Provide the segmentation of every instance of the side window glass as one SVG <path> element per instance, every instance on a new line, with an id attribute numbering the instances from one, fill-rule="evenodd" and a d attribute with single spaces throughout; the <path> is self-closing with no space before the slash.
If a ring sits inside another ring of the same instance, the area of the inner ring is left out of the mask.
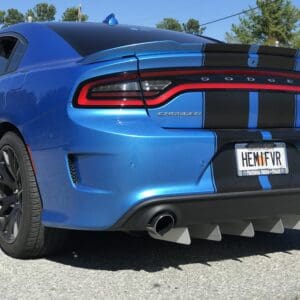
<path id="1" fill-rule="evenodd" d="M 0 75 L 4 74 L 7 66 L 8 60 L 5 53 L 4 48 L 2 44 L 2 40 L 0 43 Z"/>
<path id="2" fill-rule="evenodd" d="M 0 38 L 0 75 L 1 75 L 5 74 L 8 66 L 9 60 L 12 54 L 17 42 L 17 39 L 12 37 L 2 37 L 4 38 Z"/>

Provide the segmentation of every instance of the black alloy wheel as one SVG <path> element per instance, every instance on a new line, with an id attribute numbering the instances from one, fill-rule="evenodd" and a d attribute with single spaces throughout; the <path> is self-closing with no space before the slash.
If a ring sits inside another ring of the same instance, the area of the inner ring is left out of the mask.
<path id="1" fill-rule="evenodd" d="M 11 243 L 15 241 L 18 235 L 21 222 L 22 214 L 22 203 L 23 187 L 19 162 L 15 152 L 9 145 L 6 145 L 1 148 L 0 153 L 0 234 L 3 240 L 4 240 L 8 243 Z"/>
<path id="2" fill-rule="evenodd" d="M 32 163 L 26 146 L 21 137 L 17 133 L 11 132 L 7 132 L 0 140 L 0 248 L 7 254 L 16 258 L 36 258 L 52 254 L 61 248 L 68 232 L 52 228 L 45 227 L 42 223 L 42 203 Z"/>

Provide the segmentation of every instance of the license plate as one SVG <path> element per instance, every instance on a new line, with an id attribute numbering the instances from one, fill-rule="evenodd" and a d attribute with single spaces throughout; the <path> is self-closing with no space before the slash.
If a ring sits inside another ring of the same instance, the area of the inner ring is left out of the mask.
<path id="1" fill-rule="evenodd" d="M 237 170 L 238 176 L 256 176 L 261 175 L 284 174 L 288 174 L 289 172 L 285 143 L 264 143 L 258 144 L 245 143 L 241 144 L 235 144 L 235 152 L 237 164 Z"/>

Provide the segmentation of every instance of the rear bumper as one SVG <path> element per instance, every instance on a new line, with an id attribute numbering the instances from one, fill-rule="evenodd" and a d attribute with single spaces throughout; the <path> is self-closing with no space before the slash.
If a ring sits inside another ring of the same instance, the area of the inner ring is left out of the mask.
<path id="1" fill-rule="evenodd" d="M 300 188 L 295 189 L 275 190 L 266 191 L 244 192 L 202 195 L 188 195 L 176 197 L 168 197 L 149 199 L 134 207 L 125 214 L 115 225 L 110 228 L 112 230 L 145 230 L 151 219 L 156 215 L 162 212 L 170 212 L 175 216 L 176 222 L 175 227 L 184 227 L 204 223 L 212 223 L 227 222 L 237 220 L 250 220 L 271 217 L 280 217 L 288 215 L 300 215 Z"/>
<path id="2" fill-rule="evenodd" d="M 232 144 L 239 142 L 261 142 L 264 138 L 259 130 L 248 131 L 230 130 L 224 132 L 190 129 L 165 129 L 158 126 L 141 110 L 133 110 L 115 113 L 112 121 L 112 111 L 76 110 L 70 107 L 71 113 L 65 127 L 45 143 L 39 135 L 33 135 L 34 141 L 30 141 L 40 192 L 43 200 L 43 223 L 50 227 L 93 230 L 127 230 L 131 229 L 144 230 L 152 215 L 161 209 L 173 209 L 177 219 L 177 225 L 192 223 L 208 220 L 213 221 L 221 217 L 225 219 L 258 217 L 264 212 L 265 216 L 277 214 L 295 214 L 300 208 L 300 191 L 297 195 L 289 191 L 300 186 L 300 152 L 294 145 L 300 141 L 300 132 L 292 130 L 279 130 L 273 133 L 274 141 L 285 141 L 291 145 L 291 171 L 289 176 L 274 175 L 269 178 L 272 185 L 272 191 L 265 192 L 257 177 L 236 177 L 236 166 Z M 282 194 L 288 199 L 287 203 L 281 203 Z M 75 164 L 71 167 L 69 161 L 70 155 Z M 77 180 L 72 179 L 75 171 Z M 277 212 L 270 211 L 277 206 Z M 49 120 L 56 120 L 54 115 Z M 46 136 L 52 136 L 50 131 Z M 42 127 L 37 123 L 36 128 Z"/>

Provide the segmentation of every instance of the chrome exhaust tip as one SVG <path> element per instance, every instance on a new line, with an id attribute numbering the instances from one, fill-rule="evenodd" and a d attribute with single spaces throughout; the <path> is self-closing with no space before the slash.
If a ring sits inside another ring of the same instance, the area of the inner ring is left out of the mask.
<path id="1" fill-rule="evenodd" d="M 173 215 L 169 213 L 163 213 L 157 215 L 152 219 L 147 227 L 147 230 L 151 232 L 152 234 L 157 235 L 162 237 L 163 236 L 172 229 L 174 228 L 175 223 L 175 219 Z"/>

